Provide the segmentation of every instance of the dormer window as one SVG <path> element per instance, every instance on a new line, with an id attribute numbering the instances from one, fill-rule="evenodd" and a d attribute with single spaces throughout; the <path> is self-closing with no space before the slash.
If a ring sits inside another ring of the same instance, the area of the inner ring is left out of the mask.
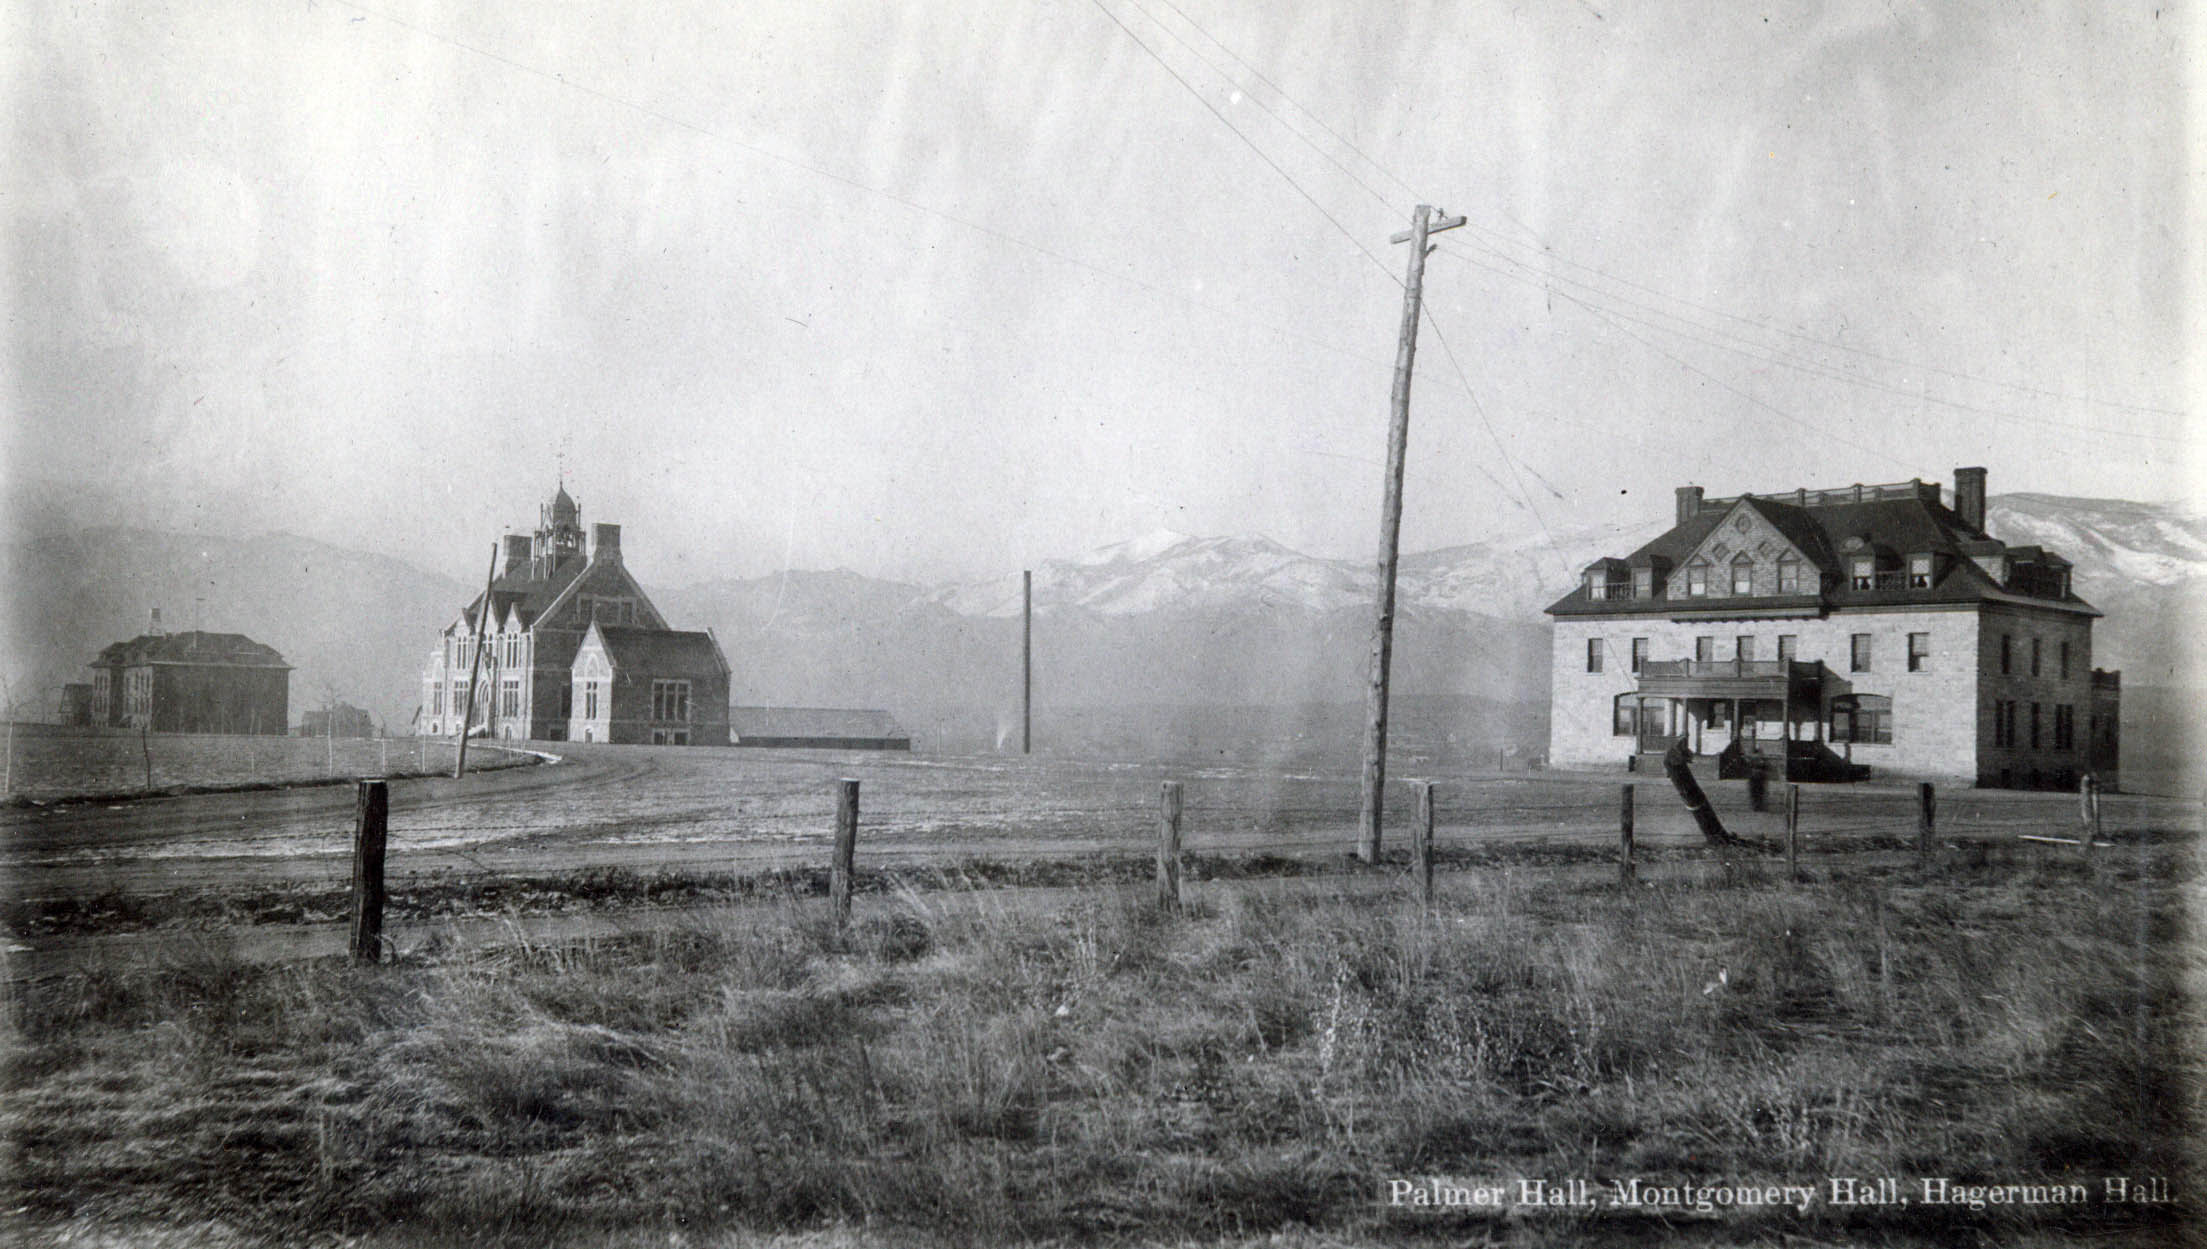
<path id="1" fill-rule="evenodd" d="M 1913 589 L 1927 589 L 1931 587 L 1933 579 L 1933 556 L 1926 553 L 1911 555 L 1909 562 L 1909 587 Z"/>
<path id="2" fill-rule="evenodd" d="M 1801 561 L 1790 552 L 1780 557 L 1777 566 L 1777 589 L 1780 594 L 1801 594 Z"/>
<path id="3" fill-rule="evenodd" d="M 1698 561 L 1687 567 L 1687 583 L 1686 588 L 1688 597 L 1702 597 L 1707 595 L 1709 580 L 1709 564 Z"/>
<path id="4" fill-rule="evenodd" d="M 1874 555 L 1862 554 L 1854 557 L 1852 561 L 1852 585 L 1855 590 L 1868 590 L 1874 588 L 1876 575 L 1875 560 Z"/>
<path id="5" fill-rule="evenodd" d="M 1739 596 L 1744 596 L 1753 594 L 1753 561 L 1743 553 L 1735 558 L 1731 565 L 1731 594 Z"/>

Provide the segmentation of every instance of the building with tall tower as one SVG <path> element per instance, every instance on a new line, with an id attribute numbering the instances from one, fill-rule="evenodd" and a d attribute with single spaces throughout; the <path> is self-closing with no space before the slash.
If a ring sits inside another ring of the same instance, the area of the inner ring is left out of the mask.
<path id="1" fill-rule="evenodd" d="M 581 740 L 653 744 L 726 745 L 730 669 L 710 633 L 673 630 L 622 562 L 619 525 L 590 525 L 587 545 L 579 507 L 562 485 L 542 509 L 535 533 L 504 535 L 499 571 L 485 594 L 472 599 L 446 626 L 424 670 L 420 723 L 427 734 L 457 734 L 475 688 L 469 732 L 498 739 Z M 606 663 L 609 636 L 623 662 Z M 585 641 L 595 638 L 589 658 L 578 668 Z"/>

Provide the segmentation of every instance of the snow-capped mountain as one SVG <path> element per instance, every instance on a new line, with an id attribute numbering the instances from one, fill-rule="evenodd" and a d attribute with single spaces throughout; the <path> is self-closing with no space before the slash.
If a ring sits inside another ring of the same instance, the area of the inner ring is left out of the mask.
<path id="1" fill-rule="evenodd" d="M 245 540 L 83 528 L 23 538 L 0 549 L 0 568 L 17 587 L 6 674 L 45 705 L 103 643 L 139 632 L 149 602 L 181 613 L 204 596 L 210 627 L 236 629 L 276 645 L 295 666 L 293 705 L 308 706 L 328 692 L 371 708 L 387 723 L 404 726 L 419 698 L 419 658 L 467 592 L 464 586 L 406 564 L 279 535 Z M 1371 562 L 1306 556 L 1266 537 L 1195 537 L 1166 530 L 1036 566 L 1035 659 L 1047 700 L 1061 707 L 1168 703 L 1265 704 L 1354 701 L 1362 696 L 1375 576 Z M 837 569 L 649 589 L 678 628 L 714 628 L 731 660 L 739 700 L 905 707 L 1016 706 L 1020 579 L 1016 572 L 985 582 L 927 587 Z M 1549 664 L 1543 608 L 1567 590 L 1592 558 L 1626 554 L 1660 530 L 1654 523 L 1635 529 L 1565 533 L 1527 546 L 1467 545 L 1405 555 L 1398 580 L 1397 687 L 1406 693 L 1544 706 Z M 2047 544 L 2075 562 L 2077 590 L 2106 614 L 2095 630 L 2095 666 L 2123 669 L 2127 706 L 2140 686 L 2207 686 L 2207 660 L 2195 639 L 2207 614 L 2207 515 L 2192 507 L 2018 494 L 1990 499 L 1989 529 L 2010 544 Z"/>

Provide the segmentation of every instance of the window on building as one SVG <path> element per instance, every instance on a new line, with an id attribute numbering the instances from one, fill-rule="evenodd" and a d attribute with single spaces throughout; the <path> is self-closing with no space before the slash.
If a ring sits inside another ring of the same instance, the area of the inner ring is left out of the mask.
<path id="1" fill-rule="evenodd" d="M 2000 639 L 1999 654 L 1999 664 L 2000 672 L 2004 675 L 2012 673 L 2013 649 L 2013 640 L 2012 635 L 2002 634 Z"/>
<path id="2" fill-rule="evenodd" d="M 1687 567 L 1686 590 L 1689 597 L 1707 596 L 1709 580 L 1709 565 L 1701 561 L 1696 561 Z"/>
<path id="3" fill-rule="evenodd" d="M 1927 670 L 1930 651 L 1930 635 L 1926 632 L 1912 632 L 1907 635 L 1907 670 L 1911 672 L 1921 672 Z"/>
<path id="4" fill-rule="evenodd" d="M 1603 671 L 1602 639 L 1595 637 L 1587 640 L 1586 649 L 1585 670 L 1589 673 L 1599 673 Z"/>
<path id="5" fill-rule="evenodd" d="M 1911 588 L 1928 588 L 1932 585 L 1933 557 L 1927 553 L 1910 556 L 1909 571 L 1909 584 Z"/>
<path id="6" fill-rule="evenodd" d="M 1726 729 L 1730 722 L 1731 705 L 1729 700 L 1719 700 L 1711 701 L 1705 722 L 1708 729 Z"/>
<path id="7" fill-rule="evenodd" d="M 1753 562 L 1744 552 L 1734 559 L 1731 565 L 1730 592 L 1734 595 L 1747 596 L 1753 593 Z"/>
<path id="8" fill-rule="evenodd" d="M 2067 751 L 2075 749 L 2074 712 L 2073 706 L 2064 704 L 2055 706 L 2053 731 L 2054 739 L 2054 749 L 2062 751 Z"/>
<path id="9" fill-rule="evenodd" d="M 520 714 L 521 681 L 517 678 L 507 678 L 501 682 L 500 713 L 502 717 L 514 717 Z"/>
<path id="10" fill-rule="evenodd" d="M 653 719 L 659 721 L 687 722 L 690 718 L 690 698 L 691 682 L 684 680 L 653 680 L 652 685 L 653 709 Z"/>
<path id="11" fill-rule="evenodd" d="M 587 720 L 595 720 L 599 717 L 600 694 L 600 683 L 594 680 L 588 680 L 583 683 L 583 718 Z"/>
<path id="12" fill-rule="evenodd" d="M 1993 732 L 1993 745 L 2000 748 L 2011 747 L 2013 743 L 2012 703 L 2006 700 L 1995 700 L 1993 704 L 1992 724 Z"/>
<path id="13" fill-rule="evenodd" d="M 1755 638 L 1751 635 L 1741 635 L 1736 638 L 1735 645 L 1735 653 L 1738 660 L 1745 661 L 1752 661 L 1755 657 Z"/>
<path id="14" fill-rule="evenodd" d="M 1650 639 L 1642 636 L 1631 639 L 1630 662 L 1631 672 L 1635 674 L 1642 672 L 1648 659 Z"/>
<path id="15" fill-rule="evenodd" d="M 1833 742 L 1888 744 L 1893 740 L 1893 724 L 1890 698 L 1884 696 L 1863 694 L 1843 696 L 1833 701 L 1829 735 Z"/>
<path id="16" fill-rule="evenodd" d="M 1870 671 L 1872 666 L 1872 635 L 1865 633 L 1852 634 L 1850 640 L 1850 670 L 1857 672 Z"/>
<path id="17" fill-rule="evenodd" d="M 1862 555 L 1854 558 L 1852 562 L 1852 585 L 1855 590 L 1868 590 L 1875 587 L 1875 557 L 1870 555 Z"/>
<path id="18" fill-rule="evenodd" d="M 2063 640 L 2059 643 L 2058 654 L 2058 670 L 2060 678 L 2065 679 L 2069 678 L 2071 673 L 2071 646 L 2069 641 Z"/>
<path id="19" fill-rule="evenodd" d="M 2040 715 L 2041 708 L 2038 702 L 2034 701 L 2029 704 L 2029 748 L 2037 749 L 2041 746 Z"/>
<path id="20" fill-rule="evenodd" d="M 1714 653 L 1714 636 L 1699 636 L 1694 639 L 1694 656 L 1697 662 L 1712 662 Z"/>
<path id="21" fill-rule="evenodd" d="M 1777 565 L 1777 589 L 1779 594 L 1797 594 L 1802 592 L 1801 583 L 1801 561 L 1789 552 L 1779 558 Z"/>
<path id="22" fill-rule="evenodd" d="M 1777 658 L 1781 661 L 1790 662 L 1795 659 L 1797 647 L 1797 635 L 1779 635 L 1777 639 Z"/>
<path id="23" fill-rule="evenodd" d="M 1638 707 L 1635 695 L 1628 694 L 1618 696 L 1613 702 L 1613 735 L 1623 737 L 1636 736 L 1639 728 Z"/>
<path id="24" fill-rule="evenodd" d="M 2037 678 L 2041 673 L 2041 653 L 2042 647 L 2041 638 L 2033 637 L 2030 641 L 2030 675 Z"/>
<path id="25" fill-rule="evenodd" d="M 440 683 L 432 686 L 431 706 L 430 715 L 440 716 L 444 713 L 445 693 L 443 685 Z"/>

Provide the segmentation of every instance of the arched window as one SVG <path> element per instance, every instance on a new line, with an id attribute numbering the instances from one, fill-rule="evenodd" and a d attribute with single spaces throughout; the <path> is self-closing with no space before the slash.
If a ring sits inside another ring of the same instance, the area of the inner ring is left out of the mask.
<path id="1" fill-rule="evenodd" d="M 1732 561 L 1730 591 L 1733 595 L 1744 596 L 1753 594 L 1753 560 L 1743 552 Z"/>
<path id="2" fill-rule="evenodd" d="M 1893 725 L 1891 701 L 1887 696 L 1864 694 L 1842 696 L 1832 702 L 1829 737 L 1833 743 L 1846 742 L 1888 744 L 1892 742 Z"/>

